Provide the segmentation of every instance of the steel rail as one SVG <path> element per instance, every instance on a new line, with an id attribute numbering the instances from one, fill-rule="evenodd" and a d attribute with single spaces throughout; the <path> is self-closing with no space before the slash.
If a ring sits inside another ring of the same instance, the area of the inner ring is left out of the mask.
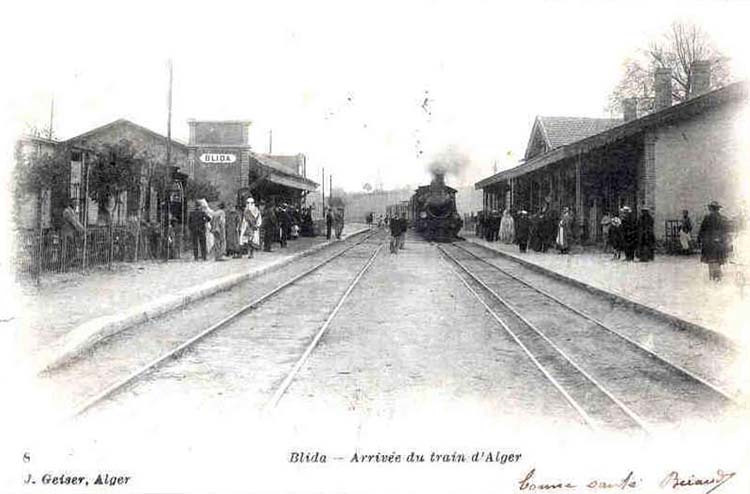
<path id="1" fill-rule="evenodd" d="M 448 258 L 459 267 L 472 279 L 504 306 L 525 325 L 541 337 L 554 350 L 621 410 L 641 429 L 650 435 L 653 429 L 649 424 L 609 391 L 597 380 L 582 368 L 574 361 L 558 346 L 548 338 L 546 334 L 520 314 L 516 309 L 473 273 L 460 261 L 445 250 L 441 245 L 437 248 Z"/>
<path id="2" fill-rule="evenodd" d="M 622 339 L 646 353 L 651 357 L 676 370 L 680 373 L 708 388 L 732 404 L 737 404 L 736 399 L 716 385 L 699 376 L 679 365 L 666 359 L 638 342 L 614 329 L 592 316 L 570 305 L 547 291 L 533 285 L 483 258 L 461 245 L 454 245 L 458 248 L 496 270 L 547 297 L 565 308 L 595 324 L 605 330 Z M 485 249 L 492 250 L 485 247 L 479 246 Z"/>
<path id="3" fill-rule="evenodd" d="M 443 258 L 443 262 L 447 264 L 449 268 L 464 285 L 477 299 L 498 324 L 506 331 L 532 362 L 538 369 L 552 384 L 563 396 L 568 403 L 580 416 L 585 424 L 596 431 L 600 429 L 597 423 L 559 383 L 544 367 L 528 348 L 499 316 L 481 297 L 452 266 L 448 265 L 448 261 Z"/>
<path id="4" fill-rule="evenodd" d="M 373 237 L 379 232 L 377 230 L 360 239 L 338 252 L 330 256 L 312 267 L 281 284 L 232 313 L 176 347 L 141 367 L 124 378 L 114 383 L 93 397 L 86 400 L 76 407 L 72 417 L 78 417 L 105 399 L 113 395 L 148 372 L 155 369 L 168 360 L 178 357 L 183 352 L 194 344 L 248 312 L 287 288 L 318 270 L 322 267 Z"/>
<path id="5" fill-rule="evenodd" d="M 276 407 L 307 360 L 312 352 L 317 346 L 320 340 L 343 305 L 345 301 L 363 276 L 369 269 L 385 244 L 381 244 L 374 252 L 349 285 L 346 291 L 341 297 L 315 335 L 312 341 L 276 390 L 272 397 L 264 408 L 269 411 Z"/>

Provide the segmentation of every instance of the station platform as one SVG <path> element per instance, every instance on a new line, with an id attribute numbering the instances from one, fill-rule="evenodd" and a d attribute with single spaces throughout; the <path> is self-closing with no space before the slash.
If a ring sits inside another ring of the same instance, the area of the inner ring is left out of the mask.
<path id="1" fill-rule="evenodd" d="M 656 255 L 654 261 L 644 263 L 613 259 L 612 255 L 595 248 L 575 248 L 566 256 L 552 249 L 545 253 L 530 251 L 520 253 L 517 245 L 486 241 L 471 234 L 461 233 L 466 240 L 489 248 L 502 254 L 611 294 L 665 315 L 717 333 L 744 347 L 750 347 L 746 308 L 750 302 L 750 288 L 742 285 L 739 266 L 727 263 L 723 270 L 723 279 L 718 284 L 708 279 L 707 266 L 701 262 L 698 254 L 688 256 Z M 744 279 L 750 279 L 746 271 Z"/>
<path id="2" fill-rule="evenodd" d="M 205 261 L 193 261 L 192 252 L 179 259 L 166 262 L 147 261 L 115 264 L 112 270 L 97 268 L 85 273 L 62 273 L 43 277 L 39 286 L 25 283 L 10 285 L 10 307 L 2 324 L 4 339 L 12 339 L 9 344 L 23 355 L 33 360 L 61 344 L 67 335 L 88 322 L 104 319 L 115 319 L 124 314 L 137 313 L 139 306 L 158 313 L 162 306 L 174 305 L 175 296 L 200 292 L 222 284 L 226 286 L 243 277 L 253 276 L 283 264 L 309 251 L 318 249 L 329 242 L 325 236 L 291 239 L 283 250 L 276 242 L 271 252 L 256 251 L 254 259 L 228 259 L 218 262 L 210 258 Z M 344 238 L 367 229 L 365 224 L 347 223 L 343 233 Z"/>

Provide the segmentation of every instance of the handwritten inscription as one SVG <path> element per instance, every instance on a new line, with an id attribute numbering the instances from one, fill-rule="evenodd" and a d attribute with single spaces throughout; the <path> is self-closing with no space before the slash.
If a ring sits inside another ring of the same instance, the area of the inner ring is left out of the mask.
<path id="1" fill-rule="evenodd" d="M 518 490 L 526 492 L 539 491 L 558 491 L 581 490 L 586 489 L 592 491 L 627 491 L 636 489 L 644 485 L 643 479 L 636 478 L 635 472 L 631 471 L 620 479 L 592 478 L 582 482 L 564 478 L 544 477 L 538 475 L 536 469 L 532 468 L 517 482 Z M 707 490 L 692 490 L 704 494 L 710 494 L 735 476 L 736 472 L 728 472 L 718 469 L 715 475 L 700 477 L 693 474 L 684 475 L 672 470 L 658 484 L 660 488 L 674 490 L 701 487 L 708 487 Z"/>
<path id="2" fill-rule="evenodd" d="M 706 494 L 713 492 L 728 481 L 735 476 L 735 472 L 725 472 L 721 469 L 717 469 L 716 474 L 705 477 L 698 477 L 694 474 L 682 475 L 675 471 L 670 472 L 660 483 L 660 487 L 664 488 L 671 487 L 671 489 L 677 489 L 686 487 L 701 486 L 711 487 L 703 492 Z"/>

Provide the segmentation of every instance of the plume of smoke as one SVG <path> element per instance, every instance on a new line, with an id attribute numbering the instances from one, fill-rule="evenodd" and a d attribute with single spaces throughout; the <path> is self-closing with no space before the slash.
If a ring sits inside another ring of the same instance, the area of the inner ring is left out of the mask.
<path id="1" fill-rule="evenodd" d="M 427 169 L 433 176 L 438 175 L 454 176 L 452 177 L 460 178 L 470 165 L 470 158 L 452 145 L 447 148 L 447 149 L 438 154 L 427 164 Z"/>

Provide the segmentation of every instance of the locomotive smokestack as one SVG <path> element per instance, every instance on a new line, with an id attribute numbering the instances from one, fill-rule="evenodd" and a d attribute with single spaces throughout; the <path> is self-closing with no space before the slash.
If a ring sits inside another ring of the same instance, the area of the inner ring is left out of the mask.
<path id="1" fill-rule="evenodd" d="M 441 185 L 445 185 L 445 175 L 447 174 L 459 179 L 470 163 L 468 157 L 453 147 L 448 147 L 446 150 L 436 156 L 427 166 L 428 171 L 433 175 L 433 179 L 432 183 L 436 183 Z"/>
<path id="2" fill-rule="evenodd" d="M 433 178 L 431 182 L 431 185 L 438 187 L 443 187 L 445 184 L 445 173 L 441 171 L 433 171 Z"/>

